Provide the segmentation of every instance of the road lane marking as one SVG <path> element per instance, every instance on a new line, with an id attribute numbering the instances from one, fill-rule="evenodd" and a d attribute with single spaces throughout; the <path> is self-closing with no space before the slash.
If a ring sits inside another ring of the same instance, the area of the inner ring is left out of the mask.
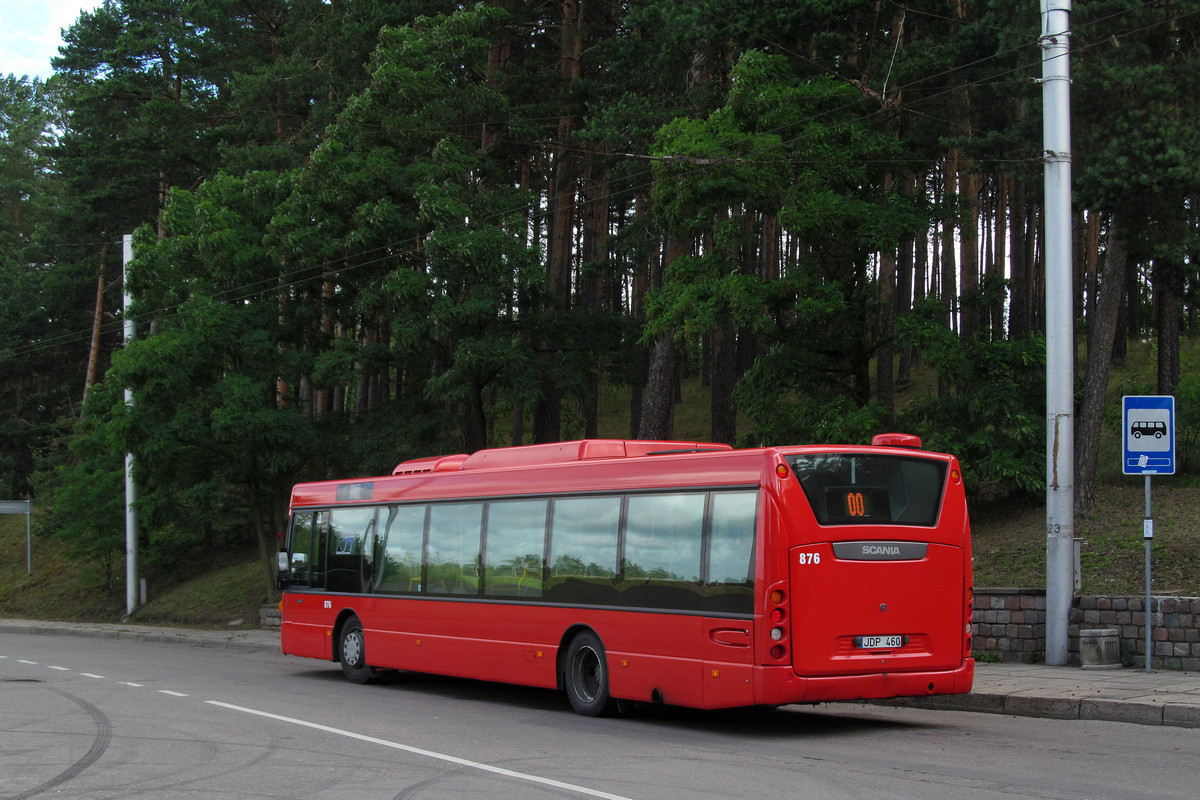
<path id="1" fill-rule="evenodd" d="M 169 690 L 158 690 L 159 692 L 170 696 L 179 697 L 188 697 L 188 695 L 183 693 L 178 692 Z"/>
<path id="2" fill-rule="evenodd" d="M 141 688 L 145 685 L 137 683 L 125 681 L 119 681 L 120 684 L 136 688 Z"/>
<path id="3" fill-rule="evenodd" d="M 30 665 L 38 665 L 39 662 L 28 660 L 20 659 L 19 663 Z"/>
<path id="4" fill-rule="evenodd" d="M 350 738 L 474 769 L 606 800 L 631 800 L 626 797 L 589 788 L 465 759 L 420 748 L 299 719 L 217 701 L 211 700 L 204 702 L 220 707 Z"/>
<path id="5" fill-rule="evenodd" d="M 53 670 L 62 671 L 71 671 L 70 668 L 59 666 L 49 666 L 48 668 Z"/>
<path id="6" fill-rule="evenodd" d="M 105 676 L 89 673 L 83 672 L 85 673 L 80 673 L 80 675 L 91 678 L 96 679 L 102 679 L 100 680 L 106 679 Z"/>

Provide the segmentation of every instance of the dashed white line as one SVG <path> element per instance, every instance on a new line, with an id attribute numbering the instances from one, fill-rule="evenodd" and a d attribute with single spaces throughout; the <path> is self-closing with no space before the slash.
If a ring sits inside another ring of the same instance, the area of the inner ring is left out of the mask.
<path id="1" fill-rule="evenodd" d="M 208 704 L 317 730 L 414 754 L 435 759 L 470 768 L 606 800 L 629 800 L 629 798 L 581 786 L 490 765 L 353 732 L 316 723 L 212 700 L 208 700 Z"/>
<path id="2" fill-rule="evenodd" d="M 207 704 L 309 728 L 422 756 L 498 775 L 606 800 L 631 800 L 626 797 L 578 785 L 482 763 L 329 726 L 208 699 Z M 187 698 L 189 694 L 168 690 L 158 690 L 158 692 L 172 697 Z M 105 676 L 82 671 L 81 676 L 95 679 L 106 680 Z M 143 688 L 144 684 L 125 681 L 116 681 L 120 684 L 136 688 Z M 69 672 L 70 668 L 48 665 L 48 669 Z M 19 663 L 39 666 L 39 662 L 21 659 Z M 1 660 L 9 657 L 0 655 Z"/>

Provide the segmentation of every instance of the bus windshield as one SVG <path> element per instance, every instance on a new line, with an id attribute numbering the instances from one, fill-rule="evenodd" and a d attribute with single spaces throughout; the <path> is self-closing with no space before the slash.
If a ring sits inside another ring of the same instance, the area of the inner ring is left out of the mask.
<path id="1" fill-rule="evenodd" d="M 868 454 L 827 453 L 792 456 L 788 460 L 820 525 L 893 524 L 931 527 L 936 525 L 945 486 L 946 462 L 926 458 Z"/>

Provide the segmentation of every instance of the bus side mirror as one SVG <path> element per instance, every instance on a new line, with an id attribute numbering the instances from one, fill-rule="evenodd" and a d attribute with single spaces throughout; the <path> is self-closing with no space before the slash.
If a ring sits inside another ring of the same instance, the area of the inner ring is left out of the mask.
<path id="1" fill-rule="evenodd" d="M 285 551 L 277 552 L 277 564 L 276 585 L 277 589 L 282 590 L 288 588 L 289 582 L 289 574 L 290 570 L 288 553 Z"/>

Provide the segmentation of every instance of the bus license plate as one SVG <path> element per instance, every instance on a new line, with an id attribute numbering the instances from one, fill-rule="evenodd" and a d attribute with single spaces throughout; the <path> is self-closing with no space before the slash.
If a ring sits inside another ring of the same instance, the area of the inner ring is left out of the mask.
<path id="1" fill-rule="evenodd" d="M 866 649 L 894 649 L 902 647 L 904 645 L 906 637 L 899 635 L 870 635 L 854 637 L 854 645 L 859 648 Z"/>

